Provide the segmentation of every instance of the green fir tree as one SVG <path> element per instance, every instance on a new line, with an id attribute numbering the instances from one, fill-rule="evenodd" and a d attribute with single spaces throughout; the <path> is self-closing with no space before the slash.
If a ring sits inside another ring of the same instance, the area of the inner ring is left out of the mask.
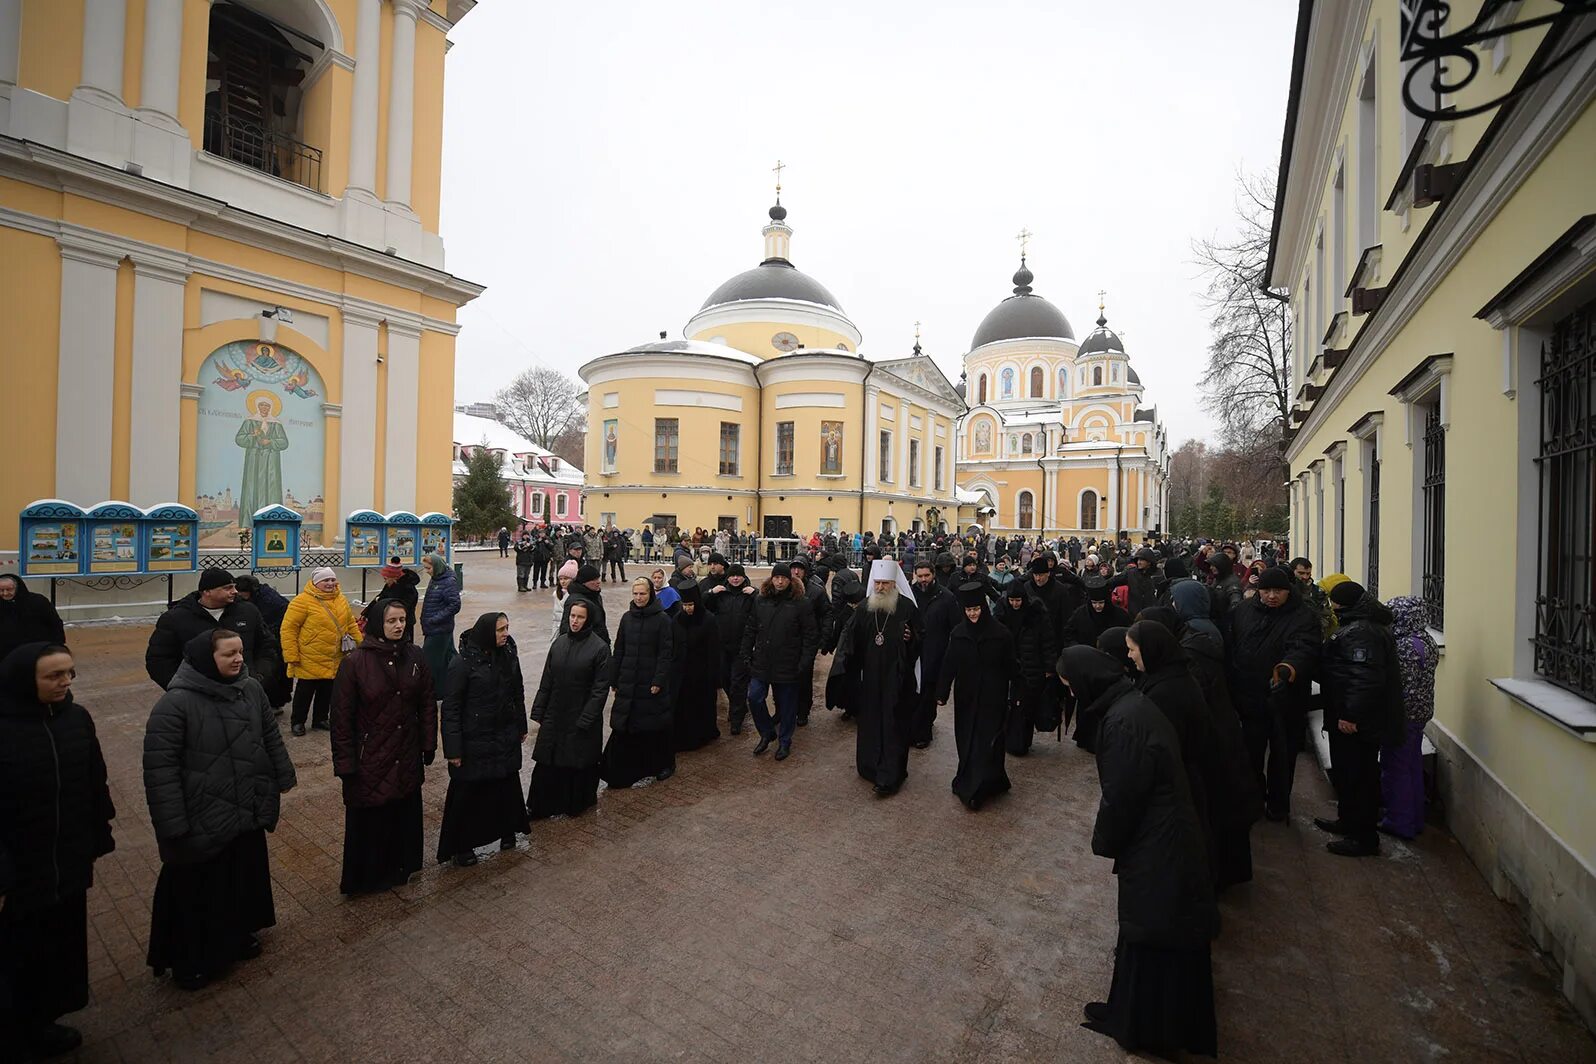
<path id="1" fill-rule="evenodd" d="M 466 461 L 466 473 L 463 479 L 456 483 L 453 490 L 453 507 L 458 520 L 457 532 L 462 536 L 476 538 L 492 536 L 502 527 L 514 530 L 520 522 L 511 504 L 510 490 L 502 475 L 502 457 L 483 446 L 472 450 Z"/>

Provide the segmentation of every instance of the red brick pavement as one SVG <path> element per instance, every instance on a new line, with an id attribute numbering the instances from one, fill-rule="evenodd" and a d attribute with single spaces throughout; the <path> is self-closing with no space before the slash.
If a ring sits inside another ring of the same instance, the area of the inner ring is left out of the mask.
<path id="1" fill-rule="evenodd" d="M 1116 924 L 1110 866 L 1088 853 L 1097 779 L 1089 756 L 1045 737 L 1031 756 L 1009 762 L 1014 791 L 972 815 L 948 793 L 955 757 L 945 721 L 931 750 L 914 753 L 905 790 L 882 801 L 853 772 L 852 727 L 818 710 L 783 764 L 751 757 L 752 730 L 685 756 L 667 783 L 602 796 L 598 808 L 575 820 L 537 824 L 530 844 L 466 870 L 431 865 L 407 887 L 350 902 L 338 894 L 342 809 L 324 732 L 288 741 L 300 776 L 270 843 L 279 925 L 264 935 L 264 956 L 192 995 L 152 977 L 142 960 L 157 859 L 140 781 L 141 730 L 156 693 L 141 671 L 147 625 L 75 629 L 80 699 L 96 715 L 119 812 L 116 853 L 101 861 L 90 897 L 92 1005 L 71 1019 L 86 1035 L 81 1061 L 723 1061 L 1107 1061 L 1125 1058 L 1111 1042 L 1078 1028 L 1082 1005 L 1106 993 Z M 1309 819 L 1328 799 L 1323 777 L 1304 759 L 1295 823 L 1255 828 L 1256 881 L 1223 899 L 1225 930 L 1214 950 L 1222 1054 L 1235 1061 L 1596 1061 L 1596 1044 L 1565 1002 L 1511 911 L 1496 901 L 1458 846 L 1440 830 L 1368 862 L 1330 858 Z M 465 623 L 490 607 L 509 613 L 530 683 L 539 675 L 548 628 L 550 593 L 514 594 L 510 563 L 481 554 L 467 560 Z M 424 790 L 429 856 L 437 834 L 446 776 L 433 770 Z M 624 592 L 612 586 L 605 599 L 618 611 Z"/>

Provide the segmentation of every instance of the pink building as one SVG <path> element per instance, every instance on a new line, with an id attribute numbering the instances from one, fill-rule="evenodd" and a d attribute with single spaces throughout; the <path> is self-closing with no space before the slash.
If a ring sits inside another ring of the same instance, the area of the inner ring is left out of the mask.
<path id="1" fill-rule="evenodd" d="M 584 524 L 582 513 L 583 471 L 523 438 L 497 421 L 456 409 L 453 425 L 453 472 L 457 483 L 466 474 L 465 459 L 478 448 L 486 448 L 503 456 L 502 475 L 512 488 L 512 501 L 517 515 L 527 524 Z"/>

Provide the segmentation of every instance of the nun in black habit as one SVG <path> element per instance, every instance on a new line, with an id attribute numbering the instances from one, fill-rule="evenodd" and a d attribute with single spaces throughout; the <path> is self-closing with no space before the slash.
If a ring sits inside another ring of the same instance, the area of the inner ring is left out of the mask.
<path id="1" fill-rule="evenodd" d="M 519 782 L 523 743 L 529 729 L 523 679 L 514 641 L 509 635 L 509 621 L 504 613 L 484 613 L 460 639 L 459 655 L 450 661 L 441 719 L 442 744 L 450 775 L 437 852 L 439 864 L 452 859 L 458 867 L 477 863 L 474 848 L 499 838 L 501 850 L 515 849 L 517 835 L 531 831 Z"/>
<path id="2" fill-rule="evenodd" d="M 1143 1050 L 1170 1057 L 1182 1052 L 1217 1056 L 1217 1038 L 1210 947 L 1219 925 L 1206 856 L 1174 728 L 1161 710 L 1137 690 L 1112 656 L 1091 648 L 1071 646 L 1060 655 L 1061 676 L 1098 721 L 1096 750 L 1101 796 L 1092 838 L 1093 854 L 1112 859 L 1118 886 L 1118 931 L 1114 973 L 1106 1001 L 1086 1005 L 1086 1028 L 1112 1036 L 1127 1052 Z"/>
<path id="3" fill-rule="evenodd" d="M 695 750 L 719 738 L 720 734 L 717 724 L 717 704 L 720 657 L 718 629 L 715 619 L 709 615 L 701 599 L 700 584 L 685 584 L 679 590 L 679 611 L 674 618 L 676 649 L 675 701 L 673 715 L 675 752 Z"/>
<path id="4" fill-rule="evenodd" d="M 1002 606 L 997 618 L 1013 636 L 1018 666 L 1013 678 L 1011 693 L 1012 706 L 1006 725 L 1006 750 L 1010 756 L 1023 756 L 1029 752 L 1047 687 L 1055 682 L 1052 677 L 1056 652 L 1053 628 L 1042 603 L 1031 598 L 1022 583 L 1013 580 L 1005 589 Z"/>
<path id="5" fill-rule="evenodd" d="M 954 792 L 971 811 L 977 810 L 986 798 L 1009 791 L 1011 784 L 1004 767 L 1006 722 L 1012 710 L 1010 689 L 1019 672 L 1014 639 L 1008 628 L 989 615 L 984 582 L 969 582 L 959 586 L 957 596 L 965 619 L 952 632 L 936 690 L 937 704 L 945 705 L 951 693 L 954 698 L 955 738 L 958 751 L 958 768 L 951 785 Z"/>
<path id="6" fill-rule="evenodd" d="M 673 620 L 664 610 L 650 580 L 633 580 L 630 607 L 618 620 L 611 662 L 611 685 L 615 693 L 611 711 L 611 734 L 602 756 L 603 778 L 611 789 L 630 787 L 650 777 L 661 782 L 675 773 L 675 757 L 673 737 L 673 685 L 676 681 L 677 631 Z"/>

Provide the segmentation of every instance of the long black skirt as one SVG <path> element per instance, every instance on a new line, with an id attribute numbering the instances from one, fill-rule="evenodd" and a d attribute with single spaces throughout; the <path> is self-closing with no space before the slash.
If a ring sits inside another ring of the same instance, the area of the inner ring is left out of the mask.
<path id="1" fill-rule="evenodd" d="M 1114 1038 L 1126 1051 L 1147 1051 L 1167 1056 L 1180 1052 L 1217 1057 L 1217 1036 L 1210 948 L 1205 944 L 1199 948 L 1179 949 L 1125 941 L 1122 933 L 1116 948 L 1115 967 L 1104 1018 L 1083 1025 Z"/>
<path id="2" fill-rule="evenodd" d="M 654 731 L 612 731 L 604 750 L 601 766 L 601 778 L 613 789 L 626 788 L 647 777 L 657 777 L 660 773 L 674 771 L 675 755 L 672 730 Z"/>
<path id="3" fill-rule="evenodd" d="M 563 768 L 539 762 L 534 765 L 526 798 L 526 810 L 530 819 L 537 820 L 559 815 L 576 816 L 596 804 L 601 769 L 597 764 L 584 768 Z"/>
<path id="4" fill-rule="evenodd" d="M 478 846 L 531 831 L 521 794 L 518 774 L 479 782 L 451 779 L 447 790 L 436 860 L 441 863 Z"/>
<path id="5" fill-rule="evenodd" d="M 683 691 L 679 697 L 673 714 L 673 743 L 675 752 L 696 750 L 720 737 L 717 721 L 718 708 L 715 688 L 706 686 L 701 690 Z"/>
<path id="6" fill-rule="evenodd" d="M 410 795 L 375 807 L 346 807 L 343 865 L 340 891 L 346 895 L 385 890 L 405 883 L 423 864 L 423 839 L 421 794 L 419 789 Z"/>
<path id="7" fill-rule="evenodd" d="M 195 864 L 163 864 L 154 892 L 147 963 L 158 975 L 169 968 L 180 975 L 217 975 L 240 958 L 253 933 L 276 924 L 265 831 L 258 829 L 240 834 L 211 859 Z"/>
<path id="8" fill-rule="evenodd" d="M 14 1047 L 22 1045 L 25 1035 L 87 1005 L 89 994 L 87 947 L 86 893 L 77 893 L 49 906 L 22 911 L 0 910 L 0 1036 L 1 1044 Z"/>

